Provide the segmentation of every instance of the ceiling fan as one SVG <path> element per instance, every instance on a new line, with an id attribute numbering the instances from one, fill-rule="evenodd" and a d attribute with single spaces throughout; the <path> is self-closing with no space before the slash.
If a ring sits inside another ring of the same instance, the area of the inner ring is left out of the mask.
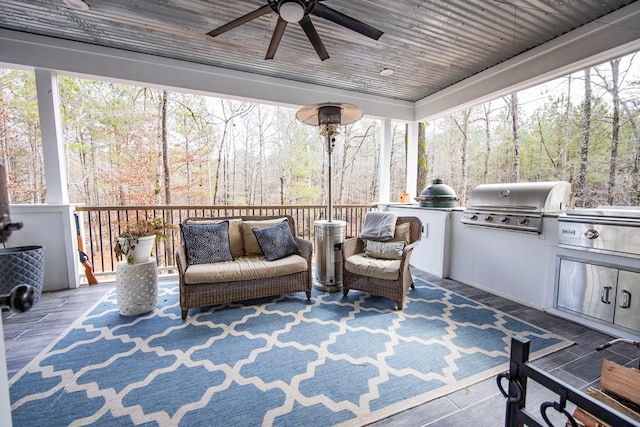
<path id="1" fill-rule="evenodd" d="M 383 33 L 375 28 L 328 7 L 322 4 L 322 0 L 267 0 L 267 4 L 245 15 L 207 33 L 210 36 L 215 37 L 250 21 L 273 11 L 279 16 L 266 54 L 265 59 L 273 59 L 287 25 L 291 23 L 299 23 L 322 61 L 328 59 L 329 55 L 309 16 L 311 14 L 328 20 L 373 39 L 378 40 Z"/>

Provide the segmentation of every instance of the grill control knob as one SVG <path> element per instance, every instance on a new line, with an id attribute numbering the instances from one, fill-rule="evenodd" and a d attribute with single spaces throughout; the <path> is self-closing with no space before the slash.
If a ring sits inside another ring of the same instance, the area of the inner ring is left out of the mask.
<path id="1" fill-rule="evenodd" d="M 494 218 L 489 215 L 485 215 L 483 219 L 487 222 L 492 222 Z"/>
<path id="2" fill-rule="evenodd" d="M 501 217 L 499 218 L 501 219 L 499 219 L 501 223 L 505 224 L 509 222 L 509 218 L 505 216 Z"/>
<path id="3" fill-rule="evenodd" d="M 599 233 L 597 230 L 593 229 L 587 229 L 589 230 L 585 231 L 584 236 L 588 239 L 593 240 L 598 238 L 599 237 Z"/>
<path id="4" fill-rule="evenodd" d="M 474 221 L 478 219 L 478 216 L 474 214 L 470 215 L 469 218 L 470 220 L 474 220 Z"/>
<path id="5" fill-rule="evenodd" d="M 521 217 L 520 219 L 519 217 L 517 221 L 519 225 L 526 225 L 530 222 L 529 221 L 527 218 Z"/>

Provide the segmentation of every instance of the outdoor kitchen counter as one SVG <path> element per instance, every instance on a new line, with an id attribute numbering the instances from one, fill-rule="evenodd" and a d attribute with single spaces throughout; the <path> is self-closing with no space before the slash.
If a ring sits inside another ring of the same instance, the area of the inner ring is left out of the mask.
<path id="1" fill-rule="evenodd" d="M 410 263 L 417 268 L 442 278 L 450 278 L 538 309 L 546 309 L 553 306 L 555 261 L 558 250 L 558 215 L 545 215 L 542 234 L 516 232 L 497 229 L 472 226 L 462 223 L 465 208 L 423 208 L 416 204 L 378 204 L 379 209 L 417 217 L 423 222 L 424 229 L 422 239 L 415 249 Z"/>

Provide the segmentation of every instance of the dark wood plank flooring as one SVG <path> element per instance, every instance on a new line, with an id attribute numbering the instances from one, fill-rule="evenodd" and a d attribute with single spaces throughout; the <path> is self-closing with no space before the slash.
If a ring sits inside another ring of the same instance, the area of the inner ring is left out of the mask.
<path id="1" fill-rule="evenodd" d="M 467 285 L 447 279 L 442 279 L 414 269 L 414 274 L 419 277 L 469 298 L 500 310 L 574 341 L 575 345 L 532 362 L 566 383 L 581 389 L 598 385 L 601 363 L 605 358 L 627 366 L 637 367 L 639 362 L 638 350 L 634 346 L 621 344 L 599 352 L 594 351 L 596 347 L 612 339 L 612 337 L 577 324 L 519 304 Z M 83 286 L 77 289 L 44 293 L 40 301 L 28 313 L 18 314 L 7 311 L 2 311 L 7 364 L 9 379 L 15 375 L 108 291 L 114 287 L 113 281 L 92 286 Z M 372 424 L 377 427 L 396 426 L 456 426 L 492 427 L 502 425 L 505 409 L 505 402 L 496 385 L 495 378 L 491 378 L 474 385 Z M 536 384 L 530 382 L 528 394 L 527 408 L 534 411 L 544 400 L 556 400 L 555 396 Z M 162 281 L 178 281 L 175 276 L 162 276 Z"/>

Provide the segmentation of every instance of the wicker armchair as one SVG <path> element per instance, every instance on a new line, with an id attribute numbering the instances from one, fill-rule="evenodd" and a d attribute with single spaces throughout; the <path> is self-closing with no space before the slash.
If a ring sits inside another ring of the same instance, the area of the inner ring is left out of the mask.
<path id="1" fill-rule="evenodd" d="M 354 266 L 356 258 L 348 259 L 353 256 L 362 258 L 364 250 L 364 241 L 358 237 L 345 240 L 343 244 L 343 295 L 346 296 L 351 289 L 363 291 L 371 294 L 390 298 L 396 301 L 398 310 L 403 310 L 403 301 L 409 287 L 414 288 L 413 278 L 410 272 L 410 258 L 414 248 L 420 241 L 423 227 L 419 217 L 397 217 L 396 226 L 406 223 L 410 223 L 408 242 L 404 248 L 400 260 L 390 260 L 370 258 L 367 262 L 366 273 Z"/>

